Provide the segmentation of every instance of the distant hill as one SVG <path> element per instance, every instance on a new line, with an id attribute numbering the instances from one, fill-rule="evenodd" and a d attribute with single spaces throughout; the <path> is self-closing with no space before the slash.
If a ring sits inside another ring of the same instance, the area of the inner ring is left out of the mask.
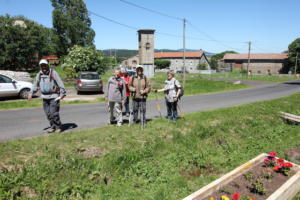
<path id="1" fill-rule="evenodd" d="M 126 58 L 131 57 L 138 54 L 138 50 L 120 49 L 106 49 L 101 51 L 104 53 L 104 56 L 115 56 L 116 54 L 116 57 L 124 57 Z M 171 50 L 173 49 L 156 49 L 153 51 L 158 52 L 174 52 L 183 51 L 183 49 Z M 200 50 L 190 49 L 186 49 L 186 52 L 193 52 L 198 51 Z M 207 56 L 211 56 L 215 54 L 213 53 L 212 53 L 204 51 Z"/>

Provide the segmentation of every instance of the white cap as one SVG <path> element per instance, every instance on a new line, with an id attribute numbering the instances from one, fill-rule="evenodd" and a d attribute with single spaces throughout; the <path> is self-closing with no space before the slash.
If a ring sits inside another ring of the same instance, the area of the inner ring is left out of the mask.
<path id="1" fill-rule="evenodd" d="M 43 64 L 47 64 L 48 66 L 48 61 L 45 59 L 41 59 L 39 63 L 39 65 Z"/>
<path id="2" fill-rule="evenodd" d="M 140 68 L 143 72 L 144 70 L 144 68 L 140 65 L 139 64 L 136 68 L 136 70 L 137 72 Z"/>

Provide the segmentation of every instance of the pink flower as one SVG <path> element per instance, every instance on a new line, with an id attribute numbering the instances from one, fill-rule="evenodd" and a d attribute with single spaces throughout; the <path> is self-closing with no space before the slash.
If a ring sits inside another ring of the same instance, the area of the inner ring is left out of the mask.
<path id="1" fill-rule="evenodd" d="M 274 172 L 275 171 L 279 171 L 281 167 L 279 165 L 275 165 L 277 166 L 273 167 Z"/>
<path id="2" fill-rule="evenodd" d="M 265 158 L 264 161 L 265 162 L 269 162 L 271 160 L 269 158 Z"/>
<path id="3" fill-rule="evenodd" d="M 281 158 L 278 158 L 277 161 L 278 164 L 283 163 L 285 161 Z"/>
<path id="4" fill-rule="evenodd" d="M 288 162 L 286 162 L 285 164 L 284 162 L 284 167 L 288 167 L 289 168 L 293 167 L 293 164 Z"/>
<path id="5" fill-rule="evenodd" d="M 276 157 L 277 153 L 278 152 L 269 152 L 269 156 L 272 157 Z"/>
<path id="6" fill-rule="evenodd" d="M 234 193 L 232 196 L 232 200 L 239 200 L 240 196 L 240 194 L 238 193 Z"/>

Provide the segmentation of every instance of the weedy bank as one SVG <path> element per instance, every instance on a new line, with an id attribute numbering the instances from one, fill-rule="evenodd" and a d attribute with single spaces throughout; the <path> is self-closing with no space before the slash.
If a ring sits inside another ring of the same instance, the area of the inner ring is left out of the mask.
<path id="1" fill-rule="evenodd" d="M 16 140 L 0 143 L 0 199 L 154 199 L 180 199 L 195 191 L 262 152 L 278 151 L 282 153 L 300 144 L 300 126 L 286 124 L 278 117 L 278 110 L 300 115 L 299 93 L 288 97 L 275 100 L 210 111 L 193 113 L 185 115 L 174 124 L 164 119 L 155 119 L 149 122 L 145 130 L 141 130 L 139 126 L 108 127 L 43 136 L 24 140 Z"/>

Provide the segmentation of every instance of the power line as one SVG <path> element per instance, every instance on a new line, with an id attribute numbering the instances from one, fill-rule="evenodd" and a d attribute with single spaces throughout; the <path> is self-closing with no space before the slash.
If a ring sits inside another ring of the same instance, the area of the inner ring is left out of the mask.
<path id="1" fill-rule="evenodd" d="M 139 28 L 128 25 L 117 21 L 103 16 L 98 14 L 91 11 L 87 11 L 90 13 L 98 17 L 110 22 L 126 27 L 130 29 L 137 30 L 139 30 Z"/>
<path id="2" fill-rule="evenodd" d="M 122 2 L 129 5 L 145 10 L 149 12 L 150 12 L 161 15 L 162 16 L 167 17 L 173 19 L 182 21 L 184 19 L 177 17 L 173 16 L 163 13 L 159 11 L 154 11 L 156 10 L 151 9 L 135 4 L 131 2 L 129 2 L 125 0 L 119 0 Z"/>

